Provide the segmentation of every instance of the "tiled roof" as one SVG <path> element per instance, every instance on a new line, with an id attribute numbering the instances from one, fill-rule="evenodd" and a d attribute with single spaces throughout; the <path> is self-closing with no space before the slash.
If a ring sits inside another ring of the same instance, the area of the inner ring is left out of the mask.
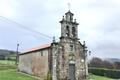
<path id="1" fill-rule="evenodd" d="M 52 45 L 50 44 L 46 44 L 44 45 L 43 45 L 33 48 L 30 49 L 22 52 L 22 54 L 27 53 L 33 52 L 39 50 L 43 49 L 48 48 Z"/>

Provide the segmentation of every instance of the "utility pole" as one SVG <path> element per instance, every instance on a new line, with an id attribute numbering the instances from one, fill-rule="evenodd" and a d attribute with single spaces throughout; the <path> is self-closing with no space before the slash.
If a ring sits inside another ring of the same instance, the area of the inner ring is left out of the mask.
<path id="1" fill-rule="evenodd" d="M 19 44 L 17 44 L 16 56 L 16 66 L 18 64 L 19 56 L 18 50 L 19 48 Z"/>

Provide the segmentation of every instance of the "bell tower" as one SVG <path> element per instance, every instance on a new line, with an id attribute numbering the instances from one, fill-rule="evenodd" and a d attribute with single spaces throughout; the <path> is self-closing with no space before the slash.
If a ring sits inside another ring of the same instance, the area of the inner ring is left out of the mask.
<path id="1" fill-rule="evenodd" d="M 61 37 L 59 38 L 65 38 L 78 39 L 78 23 L 77 23 L 75 18 L 73 21 L 73 18 L 74 14 L 70 12 L 70 9 L 66 14 L 65 12 L 65 17 L 64 15 L 61 21 L 60 20 L 61 26 Z"/>
<path id="2" fill-rule="evenodd" d="M 60 49 L 57 50 L 60 50 L 56 53 L 58 53 L 57 57 L 58 56 L 56 61 L 57 61 L 58 64 L 56 68 L 58 68 L 55 70 L 59 71 L 57 73 L 57 76 L 58 80 L 83 80 L 83 78 L 85 74 L 85 62 L 82 62 L 84 58 L 84 47 L 79 40 L 78 35 L 78 25 L 79 25 L 76 21 L 76 19 L 73 19 L 74 14 L 69 10 L 66 14 L 65 12 L 65 14 L 60 22 L 61 24 L 61 33 L 60 40 L 59 45 L 58 43 Z"/>

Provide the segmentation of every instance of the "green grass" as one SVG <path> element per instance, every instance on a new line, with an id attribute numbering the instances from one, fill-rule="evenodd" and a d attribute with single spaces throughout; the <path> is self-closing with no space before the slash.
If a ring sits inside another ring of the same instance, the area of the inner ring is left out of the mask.
<path id="1" fill-rule="evenodd" d="M 115 80 L 113 79 L 102 76 L 90 75 L 90 79 L 88 80 Z"/>
<path id="2" fill-rule="evenodd" d="M 17 68 L 14 61 L 0 60 L 0 80 L 38 80 L 32 77 L 18 72 L 16 68 Z M 92 75 L 91 73 L 90 78 L 89 80 L 113 80 L 113 79 L 101 76 Z"/>
<path id="3" fill-rule="evenodd" d="M 0 71 L 11 69 L 16 69 L 15 61 L 2 60 L 0 60 Z"/>
<path id="4" fill-rule="evenodd" d="M 0 65 L 15 65 L 15 61 L 4 60 L 0 60 Z"/>
<path id="5" fill-rule="evenodd" d="M 12 69 L 16 69 L 16 66 L 6 65 L 0 65 L 0 71 L 2 71 Z"/>
<path id="6" fill-rule="evenodd" d="M 16 68 L 17 68 L 15 64 L 15 62 L 10 61 L 8 61 L 4 60 L 6 61 L 0 60 L 0 80 L 38 80 L 36 79 L 31 76 L 26 75 L 18 72 Z"/>
<path id="7" fill-rule="evenodd" d="M 0 71 L 0 80 L 38 80 L 34 78 L 23 74 L 19 73 L 14 69 L 10 69 L 8 70 Z"/>

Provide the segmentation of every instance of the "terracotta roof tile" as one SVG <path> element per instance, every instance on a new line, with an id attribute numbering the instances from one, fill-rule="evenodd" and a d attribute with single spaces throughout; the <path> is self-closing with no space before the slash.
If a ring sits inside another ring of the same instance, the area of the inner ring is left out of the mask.
<path id="1" fill-rule="evenodd" d="M 30 49 L 22 52 L 23 53 L 27 53 L 35 51 L 42 49 L 43 49 L 47 48 L 51 46 L 51 44 L 46 44 L 44 45 L 43 45 L 33 48 Z"/>

